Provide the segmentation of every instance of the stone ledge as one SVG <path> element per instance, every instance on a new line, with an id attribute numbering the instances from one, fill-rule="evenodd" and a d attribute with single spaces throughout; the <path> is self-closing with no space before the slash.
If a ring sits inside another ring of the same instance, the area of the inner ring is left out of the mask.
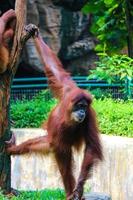
<path id="1" fill-rule="evenodd" d="M 97 192 L 108 194 L 112 197 L 113 200 L 133 200 L 133 172 L 132 168 L 133 164 L 133 138 L 119 137 L 112 136 L 102 135 L 102 140 L 104 152 L 104 156 L 105 160 L 96 167 L 93 170 L 92 176 L 86 184 L 84 188 L 91 188 L 91 192 Z M 26 156 L 18 156 L 12 157 L 12 187 L 21 190 L 39 190 L 47 188 L 62 188 L 62 182 L 55 163 L 52 156 L 47 157 L 43 156 L 30 155 Z M 17 137 L 17 143 L 20 143 L 28 139 L 46 134 L 46 131 L 39 129 L 13 129 Z M 74 170 L 75 177 L 79 177 L 78 176 L 83 155 L 82 152 L 79 154 L 75 152 L 75 156 L 74 158 L 76 163 L 76 167 Z"/>
<path id="2" fill-rule="evenodd" d="M 85 195 L 85 200 L 111 200 L 111 197 L 109 195 L 100 193 L 89 193 Z"/>

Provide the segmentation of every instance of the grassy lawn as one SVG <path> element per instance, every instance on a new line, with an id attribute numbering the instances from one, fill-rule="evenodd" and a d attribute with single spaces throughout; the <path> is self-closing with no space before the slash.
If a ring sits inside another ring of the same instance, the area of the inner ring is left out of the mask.
<path id="1" fill-rule="evenodd" d="M 14 197 L 10 198 L 12 200 L 65 200 L 65 194 L 63 190 L 58 189 L 56 190 L 48 190 L 32 192 L 28 191 L 30 192 L 21 192 L 21 193 L 18 197 Z M 6 197 L 1 194 L 0 195 L 0 200 L 8 200 L 9 198 Z"/>

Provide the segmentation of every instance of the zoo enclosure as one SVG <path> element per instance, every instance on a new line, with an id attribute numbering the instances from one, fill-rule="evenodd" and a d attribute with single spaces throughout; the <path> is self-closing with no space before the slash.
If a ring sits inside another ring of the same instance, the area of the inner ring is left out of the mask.
<path id="1" fill-rule="evenodd" d="M 87 89 L 98 98 L 104 97 L 105 96 L 115 98 L 124 99 L 133 98 L 133 82 L 127 79 L 126 79 L 125 83 L 121 83 L 109 84 L 107 82 L 100 80 L 90 80 L 86 77 L 88 76 L 75 76 L 71 78 L 76 81 L 77 85 L 82 88 Z M 11 99 L 16 101 L 17 100 L 21 100 L 26 99 L 30 100 L 31 99 L 35 96 L 41 91 L 48 88 L 47 78 L 45 77 L 35 77 L 33 78 L 16 78 L 13 80 L 13 84 L 11 89 Z M 45 97 L 48 98 L 50 97 Z"/>

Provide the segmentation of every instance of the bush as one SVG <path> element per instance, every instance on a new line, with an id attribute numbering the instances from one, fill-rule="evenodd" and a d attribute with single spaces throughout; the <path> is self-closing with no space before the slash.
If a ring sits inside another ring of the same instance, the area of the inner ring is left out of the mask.
<path id="1" fill-rule="evenodd" d="M 94 98 L 98 99 L 102 99 L 109 98 L 113 97 L 113 95 L 111 91 L 108 90 L 110 89 L 108 89 L 103 88 L 105 89 L 101 88 L 92 89 L 90 88 L 89 90 L 94 97 Z"/>
<path id="2" fill-rule="evenodd" d="M 13 196 L 15 197 L 9 198 L 12 200 L 37 200 L 43 199 L 48 200 L 65 200 L 65 195 L 64 191 L 60 189 L 55 190 L 51 190 L 47 189 L 43 191 L 39 191 L 33 192 L 35 191 L 29 192 L 31 191 L 27 192 L 21 192 L 21 194 L 17 197 Z M 8 200 L 8 198 L 7 198 L 0 193 L 0 200 Z"/>
<path id="3" fill-rule="evenodd" d="M 95 78 L 97 78 L 101 80 L 107 81 L 108 83 L 112 83 L 125 82 L 126 79 L 132 80 L 133 74 L 132 65 L 133 67 L 133 59 L 129 57 L 126 55 L 119 55 L 109 56 L 106 54 L 101 54 L 100 58 L 98 62 L 96 62 L 96 69 L 91 70 L 91 75 L 89 75 L 89 77 L 90 79 Z"/>
<path id="4" fill-rule="evenodd" d="M 115 100 L 108 98 L 104 99 L 95 99 L 93 103 L 93 106 L 97 113 L 100 128 L 100 132 L 104 134 L 109 134 L 123 136 L 133 137 L 133 101 L 131 100 L 126 101 L 120 100 Z M 25 100 L 21 102 L 19 101 L 15 103 L 12 103 L 11 108 L 11 115 L 12 119 L 15 123 L 15 128 L 25 128 L 25 127 L 29 128 L 33 127 L 36 128 L 40 127 L 41 123 L 45 120 L 46 120 L 51 109 L 56 105 L 57 101 L 54 99 L 52 99 L 45 101 L 44 94 L 41 94 L 32 100 L 28 101 Z"/>
<path id="5" fill-rule="evenodd" d="M 125 1 L 121 0 L 90 0 L 84 7 L 82 10 L 85 14 L 92 14 L 92 21 L 90 29 L 90 30 L 94 36 L 95 35 L 99 41 L 99 43 L 96 47 L 97 52 L 102 52 L 103 50 L 111 54 L 120 50 L 127 44 L 127 39 L 128 33 L 126 25 L 126 15 L 125 10 L 127 10 L 127 7 Z"/>
<path id="6" fill-rule="evenodd" d="M 106 134 L 116 135 L 119 136 L 124 136 L 133 137 L 133 101 L 131 100 L 126 101 L 120 100 L 106 99 L 102 99 L 104 100 L 98 99 L 100 100 L 95 100 L 93 105 L 97 113 L 100 129 L 101 133 Z"/>
<path id="7" fill-rule="evenodd" d="M 11 117 L 13 121 L 14 122 L 15 122 L 14 128 L 27 128 L 31 127 L 36 128 L 41 126 L 42 122 L 46 120 L 50 111 L 56 103 L 57 102 L 56 100 L 52 98 L 48 100 L 46 100 L 49 94 L 48 93 L 44 91 L 45 92 L 42 92 L 37 96 L 31 100 L 30 101 L 26 100 L 14 102 L 14 104 L 12 101 L 11 112 Z"/>

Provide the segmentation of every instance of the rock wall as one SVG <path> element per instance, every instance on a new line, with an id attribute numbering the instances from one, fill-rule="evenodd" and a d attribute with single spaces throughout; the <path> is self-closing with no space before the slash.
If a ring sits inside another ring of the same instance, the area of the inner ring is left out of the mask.
<path id="1" fill-rule="evenodd" d="M 93 171 L 91 179 L 86 183 L 85 188 L 87 190 L 90 188 L 92 192 L 96 192 L 105 193 L 109 194 L 112 198 L 112 200 L 133 200 L 133 172 L 132 168 L 133 164 L 133 138 L 127 138 L 111 136 L 102 135 L 102 139 L 104 152 L 104 156 L 105 160 L 96 167 Z M 18 156 L 12 157 L 12 187 L 23 190 L 31 190 L 49 188 L 57 188 L 62 187 L 62 182 L 56 164 L 52 155 L 45 157 L 34 155 L 29 155 L 25 156 Z M 40 129 L 15 129 L 14 131 L 17 137 L 17 143 L 20 143 L 25 140 L 29 138 L 36 137 L 47 133 Z M 74 168 L 75 177 L 79 177 L 78 176 L 83 155 L 82 152 L 84 151 L 82 150 L 80 155 L 75 152 L 75 156 L 76 168 Z"/>
<path id="2" fill-rule="evenodd" d="M 29 0 L 27 6 L 28 8 L 27 23 L 33 23 L 39 26 L 42 35 L 45 41 L 54 51 L 59 56 L 63 63 L 65 67 L 72 72 L 76 72 L 78 74 L 88 74 L 88 69 L 92 66 L 96 56 L 94 52 L 95 43 L 95 39 L 89 34 L 90 21 L 90 16 L 84 15 L 79 11 L 85 4 L 88 0 Z M 44 72 L 42 66 L 38 59 L 38 56 L 34 47 L 33 41 L 31 40 L 27 43 L 25 51 L 24 59 L 25 65 L 30 64 L 31 68 L 40 72 Z"/>
<path id="3" fill-rule="evenodd" d="M 27 23 L 31 23 L 36 24 L 39 28 L 42 35 L 45 41 L 55 52 L 59 56 L 63 63 L 65 68 L 73 73 L 85 75 L 88 74 L 88 69 L 94 66 L 94 60 L 96 60 L 96 55 L 94 49 L 96 42 L 94 37 L 89 33 L 89 29 L 91 22 L 91 15 L 85 15 L 80 11 L 87 1 L 88 0 L 27 0 Z M 26 45 L 21 58 L 18 73 L 22 76 L 28 74 L 28 72 L 34 75 L 44 75 L 43 67 L 38 58 L 38 55 L 35 48 L 32 39 Z M 0 8 L 0 12 L 2 13 L 9 9 L 14 7 L 15 0 L 1 0 Z"/>

